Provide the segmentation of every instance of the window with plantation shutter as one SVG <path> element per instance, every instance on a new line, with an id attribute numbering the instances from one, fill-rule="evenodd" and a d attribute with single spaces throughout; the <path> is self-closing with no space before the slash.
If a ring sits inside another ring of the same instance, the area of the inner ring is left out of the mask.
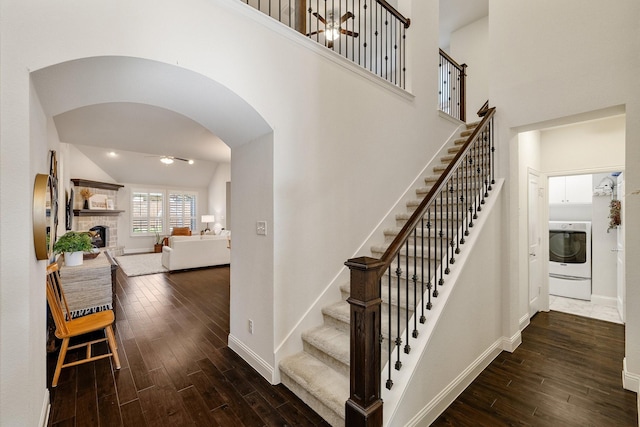
<path id="1" fill-rule="evenodd" d="M 179 192 L 171 191 L 168 196 L 169 222 L 169 228 L 172 229 L 175 227 L 188 227 L 192 230 L 196 230 L 196 193 L 192 192 Z"/>
<path id="2" fill-rule="evenodd" d="M 159 191 L 133 190 L 131 200 L 131 234 L 137 236 L 154 235 L 155 233 L 164 234 L 164 192 Z"/>

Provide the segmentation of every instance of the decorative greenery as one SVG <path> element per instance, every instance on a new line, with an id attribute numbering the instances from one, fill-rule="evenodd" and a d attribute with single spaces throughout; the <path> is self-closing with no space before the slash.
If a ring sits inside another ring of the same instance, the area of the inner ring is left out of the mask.
<path id="1" fill-rule="evenodd" d="M 607 231 L 614 229 L 621 225 L 621 204 L 620 200 L 613 199 L 610 203 L 609 226 Z"/>
<path id="2" fill-rule="evenodd" d="M 55 253 L 86 251 L 90 251 L 92 249 L 92 245 L 90 236 L 86 233 L 82 233 L 73 231 L 69 231 L 58 239 L 53 248 Z"/>
<path id="3" fill-rule="evenodd" d="M 161 236 L 157 231 L 155 234 L 155 244 L 162 244 L 162 242 L 164 238 L 164 236 Z"/>

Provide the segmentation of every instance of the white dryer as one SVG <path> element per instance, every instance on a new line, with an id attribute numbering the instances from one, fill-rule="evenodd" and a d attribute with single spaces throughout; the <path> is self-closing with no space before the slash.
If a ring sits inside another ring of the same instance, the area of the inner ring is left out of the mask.
<path id="1" fill-rule="evenodd" d="M 549 294 L 554 295 L 586 300 L 591 300 L 591 222 L 585 221 L 550 221 L 549 226 Z"/>

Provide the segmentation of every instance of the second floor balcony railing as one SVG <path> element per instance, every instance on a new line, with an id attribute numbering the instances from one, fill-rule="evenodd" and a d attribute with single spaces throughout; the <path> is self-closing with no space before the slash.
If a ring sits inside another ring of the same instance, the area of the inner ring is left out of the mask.
<path id="1" fill-rule="evenodd" d="M 406 53 L 405 49 L 406 33 L 410 25 L 410 19 L 406 18 L 385 0 L 240 0 L 245 3 L 276 19 L 375 74 L 404 89 L 406 84 Z"/>

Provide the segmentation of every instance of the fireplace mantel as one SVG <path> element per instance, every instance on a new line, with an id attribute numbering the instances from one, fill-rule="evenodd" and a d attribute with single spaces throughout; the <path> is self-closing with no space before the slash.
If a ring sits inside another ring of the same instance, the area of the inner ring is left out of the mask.
<path id="1" fill-rule="evenodd" d="M 86 209 L 73 209 L 74 216 L 116 216 L 125 211 L 123 210 L 106 210 Z"/>
<path id="2" fill-rule="evenodd" d="M 120 188 L 124 187 L 124 185 L 94 181 L 84 179 L 74 178 L 70 180 L 76 185 L 74 186 L 97 188 L 101 189 L 118 191 Z"/>

